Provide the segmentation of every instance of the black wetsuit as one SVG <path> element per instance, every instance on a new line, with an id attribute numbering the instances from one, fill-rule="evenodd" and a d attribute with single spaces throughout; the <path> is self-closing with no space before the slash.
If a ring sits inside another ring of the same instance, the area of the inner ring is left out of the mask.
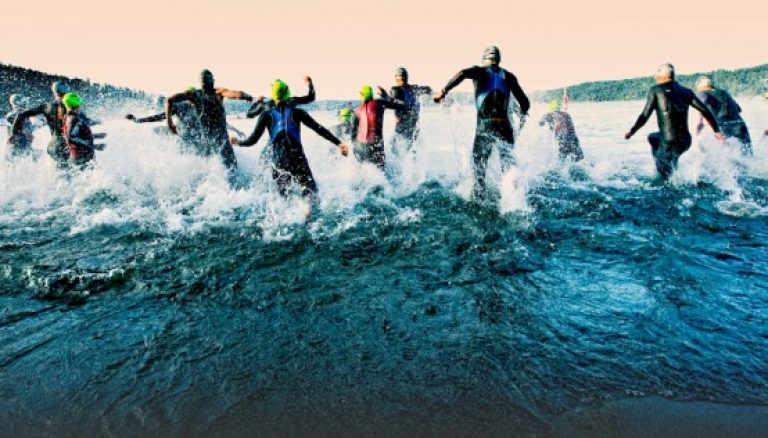
<path id="1" fill-rule="evenodd" d="M 385 168 L 385 153 L 383 137 L 383 128 L 384 112 L 386 109 L 401 110 L 405 110 L 408 108 L 396 102 L 384 99 L 374 99 L 361 103 L 354 111 L 351 137 L 355 140 L 354 153 L 357 159 L 364 162 L 369 162 L 374 164 L 382 170 Z"/>
<path id="2" fill-rule="evenodd" d="M 716 119 L 706 106 L 699 100 L 691 90 L 680 85 L 675 81 L 654 85 L 649 91 L 645 107 L 630 131 L 632 135 L 646 123 L 655 109 L 660 132 L 649 133 L 648 140 L 651 145 L 658 173 L 662 179 L 668 179 L 676 168 L 680 156 L 690 148 L 692 140 L 688 125 L 688 110 L 690 105 L 701 112 L 716 132 L 720 132 Z"/>
<path id="3" fill-rule="evenodd" d="M 316 96 L 314 86 L 311 82 L 308 87 L 308 94 L 304 96 L 291 97 L 286 101 L 286 105 L 290 107 L 294 107 L 298 105 L 305 105 L 314 102 Z M 258 116 L 264 111 L 268 111 L 274 108 L 277 104 L 272 100 L 264 100 L 264 101 L 253 103 L 247 112 L 246 117 L 249 118 L 254 118 Z"/>
<path id="4" fill-rule="evenodd" d="M 719 126 L 723 134 L 726 138 L 737 138 L 742 144 L 742 153 L 746 155 L 752 155 L 751 139 L 746 125 L 740 114 L 742 109 L 727 91 L 716 88 L 697 93 L 696 96 L 703 102 L 716 118 Z"/>
<path id="5" fill-rule="evenodd" d="M 189 99 L 196 111 L 198 117 L 200 133 L 197 142 L 197 151 L 200 155 L 207 156 L 219 154 L 224 165 L 228 168 L 231 178 L 237 165 L 237 161 L 233 149 L 228 140 L 227 122 L 225 109 L 221 100 L 217 95 L 214 89 L 208 90 L 196 90 L 187 92 Z"/>
<path id="6" fill-rule="evenodd" d="M 6 121 L 8 124 L 8 131 L 9 139 L 14 138 L 10 145 L 9 155 L 14 156 L 29 154 L 33 151 L 31 147 L 34 138 L 33 135 L 34 127 L 31 121 L 27 118 L 21 123 L 21 127 L 18 133 L 14 135 L 12 127 L 14 122 L 20 111 L 11 111 L 6 116 Z"/>
<path id="7" fill-rule="evenodd" d="M 83 167 L 95 157 L 94 138 L 90 128 L 89 119 L 82 113 L 71 114 L 70 112 L 66 117 L 65 125 L 63 129 L 66 142 L 68 149 L 68 164 Z"/>
<path id="8" fill-rule="evenodd" d="M 66 167 L 69 157 L 69 150 L 65 141 L 63 132 L 66 109 L 60 101 L 55 101 L 45 104 L 20 112 L 14 121 L 11 131 L 15 136 L 22 132 L 25 121 L 30 117 L 39 115 L 43 115 L 51 133 L 51 138 L 47 148 L 48 155 L 56 162 L 59 167 Z"/>
<path id="9" fill-rule="evenodd" d="M 250 146 L 256 144 L 267 128 L 270 132 L 270 140 L 269 145 L 271 156 L 273 177 L 281 194 L 286 197 L 292 180 L 296 180 L 300 184 L 303 196 L 311 196 L 317 192 L 317 187 L 302 146 L 300 132 L 301 125 L 305 125 L 327 140 L 337 146 L 342 142 L 325 128 L 319 124 L 306 112 L 300 109 L 291 107 L 285 104 L 280 104 L 271 110 L 262 112 L 251 135 L 246 139 L 237 143 L 241 146 Z"/>
<path id="10" fill-rule="evenodd" d="M 176 102 L 173 106 L 173 113 L 177 118 L 178 133 L 184 151 L 192 151 L 197 152 L 197 148 L 200 143 L 200 120 L 192 104 L 188 102 Z M 152 123 L 166 120 L 166 112 L 153 115 L 141 118 L 133 118 L 134 123 Z"/>
<path id="11" fill-rule="evenodd" d="M 483 197 L 486 189 L 485 177 L 487 162 L 494 144 L 499 144 L 499 151 L 503 172 L 513 165 L 512 152 L 514 145 L 514 133 L 509 116 L 510 94 L 517 100 L 522 114 L 527 114 L 530 107 L 530 102 L 518 83 L 517 78 L 510 72 L 497 66 L 482 67 L 474 66 L 461 71 L 448 82 L 444 89 L 446 93 L 461 83 L 464 79 L 472 79 L 474 84 L 477 113 L 477 123 L 473 149 L 473 166 L 475 182 L 474 194 L 478 197 Z"/>
<path id="12" fill-rule="evenodd" d="M 413 143 L 418 137 L 419 132 L 418 125 L 420 110 L 419 95 L 424 94 L 431 94 L 432 91 L 430 87 L 406 84 L 402 86 L 393 86 L 390 91 L 389 97 L 391 100 L 404 106 L 405 108 L 395 110 L 396 121 L 395 129 L 394 146 L 401 144 L 409 151 Z"/>
<path id="13" fill-rule="evenodd" d="M 572 119 L 568 113 L 563 111 L 554 111 L 544 115 L 540 122 L 540 126 L 546 124 L 554 135 L 559 145 L 559 153 L 560 159 L 571 159 L 575 161 L 581 161 L 584 157 Z"/>

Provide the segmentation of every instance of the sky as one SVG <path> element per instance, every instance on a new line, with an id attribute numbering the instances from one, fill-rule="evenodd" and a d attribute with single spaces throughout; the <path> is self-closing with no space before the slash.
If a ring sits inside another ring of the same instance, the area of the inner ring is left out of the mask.
<path id="1" fill-rule="evenodd" d="M 661 62 L 674 62 L 679 74 L 754 66 L 768 62 L 768 0 L 691 1 L 687 0 L 648 0 L 633 3 L 610 0 L 541 0 L 524 3 L 507 0 L 440 1 L 254 0 L 133 0 L 125 3 L 104 0 L 6 2 L 0 23 L 0 62 L 163 94 L 173 94 L 198 83 L 201 68 L 212 69 L 218 86 L 249 92 L 255 95 L 268 95 L 271 82 L 279 77 L 290 84 L 295 94 L 302 94 L 304 75 L 312 75 L 319 99 L 354 98 L 362 84 L 392 86 L 395 68 L 403 66 L 409 70 L 411 82 L 439 89 L 459 70 L 479 63 L 483 49 L 493 43 L 501 49 L 502 65 L 516 75 L 525 91 L 548 89 L 588 81 L 650 76 Z M 463 84 L 459 90 L 471 91 L 471 84 Z"/>

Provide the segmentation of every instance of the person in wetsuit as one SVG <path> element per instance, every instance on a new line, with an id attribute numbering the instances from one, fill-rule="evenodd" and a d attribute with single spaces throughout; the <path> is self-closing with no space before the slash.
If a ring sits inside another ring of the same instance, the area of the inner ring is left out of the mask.
<path id="1" fill-rule="evenodd" d="M 343 156 L 348 154 L 348 146 L 319 124 L 304 110 L 289 105 L 290 95 L 290 88 L 283 82 L 278 80 L 273 83 L 272 96 L 276 106 L 261 113 L 252 134 L 247 139 L 239 140 L 234 137 L 230 139 L 231 144 L 239 146 L 251 146 L 257 143 L 268 127 L 270 139 L 269 146 L 271 154 L 273 177 L 282 196 L 287 196 L 292 182 L 297 182 L 301 188 L 302 196 L 312 198 L 317 192 L 317 187 L 302 146 L 300 129 L 301 125 L 305 125 L 330 142 L 338 146 Z"/>
<path id="2" fill-rule="evenodd" d="M 583 159 L 584 157 L 572 119 L 568 113 L 560 110 L 560 103 L 556 100 L 552 100 L 549 105 L 550 112 L 544 115 L 540 121 L 539 126 L 547 125 L 549 129 L 554 135 L 559 145 L 559 156 L 561 160 L 565 160 L 569 159 L 577 162 Z"/>
<path id="3" fill-rule="evenodd" d="M 359 161 L 372 163 L 384 171 L 385 165 L 385 155 L 383 135 L 383 128 L 384 110 L 389 109 L 405 111 L 407 107 L 397 102 L 385 99 L 374 99 L 372 86 L 364 85 L 360 91 L 362 102 L 354 111 L 351 137 L 355 139 L 354 154 Z"/>
<path id="4" fill-rule="evenodd" d="M 289 97 L 285 104 L 286 106 L 295 107 L 298 105 L 305 105 L 314 102 L 316 96 L 312 78 L 307 75 L 304 80 L 308 88 L 308 93 L 304 96 Z M 276 102 L 273 100 L 265 100 L 262 96 L 250 107 L 246 114 L 246 118 L 254 118 L 260 115 L 262 112 L 270 110 L 276 106 Z"/>
<path id="5" fill-rule="evenodd" d="M 345 107 L 340 109 L 338 113 L 339 124 L 333 126 L 333 131 L 335 136 L 339 138 L 344 142 L 348 142 L 352 141 L 353 117 L 353 113 L 351 108 Z"/>
<path id="6" fill-rule="evenodd" d="M 12 126 L 18 114 L 28 108 L 29 102 L 27 98 L 17 94 L 12 94 L 9 98 L 9 102 L 12 110 L 6 114 L 5 119 L 7 123 L 9 137 L 8 142 L 10 148 L 8 152 L 9 156 L 31 155 L 33 151 L 31 146 L 34 138 L 34 125 L 30 118 L 25 118 L 22 123 L 20 130 L 17 135 L 13 134 Z"/>
<path id="7" fill-rule="evenodd" d="M 11 129 L 12 135 L 10 141 L 15 142 L 15 137 L 21 133 L 25 122 L 28 118 L 39 115 L 43 115 L 51 133 L 51 139 L 48 145 L 47 150 L 48 154 L 57 164 L 61 168 L 66 167 L 69 159 L 69 149 L 64 138 L 63 132 L 66 109 L 60 100 L 69 92 L 69 88 L 66 84 L 57 81 L 52 83 L 51 88 L 54 98 L 51 102 L 20 112 L 14 121 Z M 99 123 L 87 118 L 84 114 L 82 116 L 88 121 L 89 127 Z"/>
<path id="8" fill-rule="evenodd" d="M 74 93 L 68 93 L 62 97 L 62 102 L 67 111 L 63 129 L 63 134 L 68 150 L 68 163 L 73 167 L 84 168 L 87 164 L 93 160 L 97 146 L 94 143 L 94 136 L 90 128 L 89 119 L 80 111 L 81 103 L 81 98 Z"/>
<path id="9" fill-rule="evenodd" d="M 406 109 L 396 109 L 395 114 L 396 118 L 395 133 L 393 140 L 393 148 L 399 150 L 401 145 L 406 150 L 410 150 L 414 141 L 419 137 L 418 123 L 420 110 L 419 95 L 432 95 L 432 89 L 427 86 L 413 85 L 408 83 L 408 71 L 403 67 L 399 67 L 395 73 L 395 80 L 397 85 L 391 88 L 389 95 L 379 86 L 379 94 L 385 99 L 389 99 L 404 106 Z"/>
<path id="10" fill-rule="evenodd" d="M 746 125 L 740 114 L 741 108 L 727 91 L 715 87 L 710 78 L 706 76 L 698 78 L 696 85 L 696 95 L 712 113 L 715 117 L 717 121 L 722 133 L 725 138 L 734 138 L 741 142 L 742 155 L 753 155 L 750 135 Z M 699 117 L 696 132 L 700 133 L 704 128 L 703 117 Z"/>
<path id="11" fill-rule="evenodd" d="M 225 88 L 215 87 L 213 74 L 208 69 L 201 71 L 201 89 L 193 89 L 171 96 L 166 100 L 165 111 L 168 127 L 172 134 L 179 134 L 173 119 L 173 107 L 182 102 L 190 102 L 194 108 L 199 122 L 199 137 L 196 141 L 198 153 L 205 156 L 218 154 L 228 171 L 231 183 L 234 176 L 234 171 L 237 166 L 237 161 L 228 137 L 226 114 L 223 104 L 224 98 L 252 101 L 253 97 L 242 91 L 229 90 Z"/>
<path id="12" fill-rule="evenodd" d="M 649 134 L 648 138 L 659 176 L 663 180 L 667 180 L 675 170 L 680 156 L 690 148 L 692 140 L 688 127 L 688 110 L 691 105 L 704 116 L 712 127 L 718 140 L 722 141 L 723 137 L 715 117 L 710 111 L 695 95 L 690 89 L 684 87 L 675 81 L 674 68 L 671 64 L 663 64 L 658 69 L 655 76 L 657 84 L 649 89 L 645 107 L 632 128 L 624 135 L 627 141 L 647 122 L 654 110 L 656 111 L 658 124 L 660 132 L 656 132 Z"/>
<path id="13" fill-rule="evenodd" d="M 489 46 L 483 53 L 483 66 L 475 66 L 462 70 L 453 77 L 440 92 L 433 97 L 436 104 L 444 99 L 447 93 L 466 79 L 473 79 L 477 112 L 477 123 L 473 149 L 474 197 L 481 198 L 485 197 L 486 184 L 485 180 L 487 163 L 494 144 L 499 144 L 499 152 L 503 172 L 507 171 L 513 164 L 512 150 L 514 146 L 514 134 L 509 115 L 510 103 L 510 95 L 514 97 L 519 106 L 522 126 L 530 106 L 530 102 L 520 86 L 515 75 L 499 66 L 501 58 L 499 49 L 495 46 Z"/>

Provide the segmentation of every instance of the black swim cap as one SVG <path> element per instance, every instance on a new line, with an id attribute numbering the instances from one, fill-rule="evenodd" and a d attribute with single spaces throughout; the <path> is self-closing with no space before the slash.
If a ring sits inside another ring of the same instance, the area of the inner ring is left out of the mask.
<path id="1" fill-rule="evenodd" d="M 214 83 L 214 79 L 213 75 L 211 71 L 207 69 L 203 69 L 205 70 L 202 70 L 200 75 L 202 88 L 213 88 Z"/>
<path id="2" fill-rule="evenodd" d="M 396 70 L 395 75 L 396 78 L 400 77 L 401 78 L 404 80 L 407 80 L 408 78 L 408 74 L 407 70 L 403 67 L 401 67 Z"/>

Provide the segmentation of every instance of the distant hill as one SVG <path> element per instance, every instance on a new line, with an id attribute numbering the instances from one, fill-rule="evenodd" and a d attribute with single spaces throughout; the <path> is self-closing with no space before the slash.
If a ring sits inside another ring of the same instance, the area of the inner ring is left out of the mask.
<path id="1" fill-rule="evenodd" d="M 152 98 L 141 91 L 105 84 L 93 83 L 87 79 L 71 78 L 59 75 L 50 74 L 26 68 L 0 63 L 0 112 L 4 113 L 10 110 L 8 98 L 10 94 L 17 93 L 29 97 L 33 104 L 48 102 L 51 98 L 50 86 L 53 81 L 62 81 L 68 84 L 71 89 L 82 97 L 90 109 L 114 100 L 147 102 Z"/>
<path id="2" fill-rule="evenodd" d="M 708 75 L 712 77 L 716 86 L 727 90 L 732 94 L 738 96 L 757 96 L 768 92 L 768 63 L 758 66 L 734 70 L 719 70 L 678 76 L 677 80 L 686 87 L 693 88 L 696 80 L 702 75 Z M 650 86 L 655 83 L 652 77 L 647 77 L 608 81 L 590 82 L 568 86 L 568 94 L 571 101 L 604 101 L 644 99 Z M 552 90 L 540 91 L 531 93 L 531 98 L 540 101 L 548 101 L 561 98 L 563 93 L 562 88 Z"/>

